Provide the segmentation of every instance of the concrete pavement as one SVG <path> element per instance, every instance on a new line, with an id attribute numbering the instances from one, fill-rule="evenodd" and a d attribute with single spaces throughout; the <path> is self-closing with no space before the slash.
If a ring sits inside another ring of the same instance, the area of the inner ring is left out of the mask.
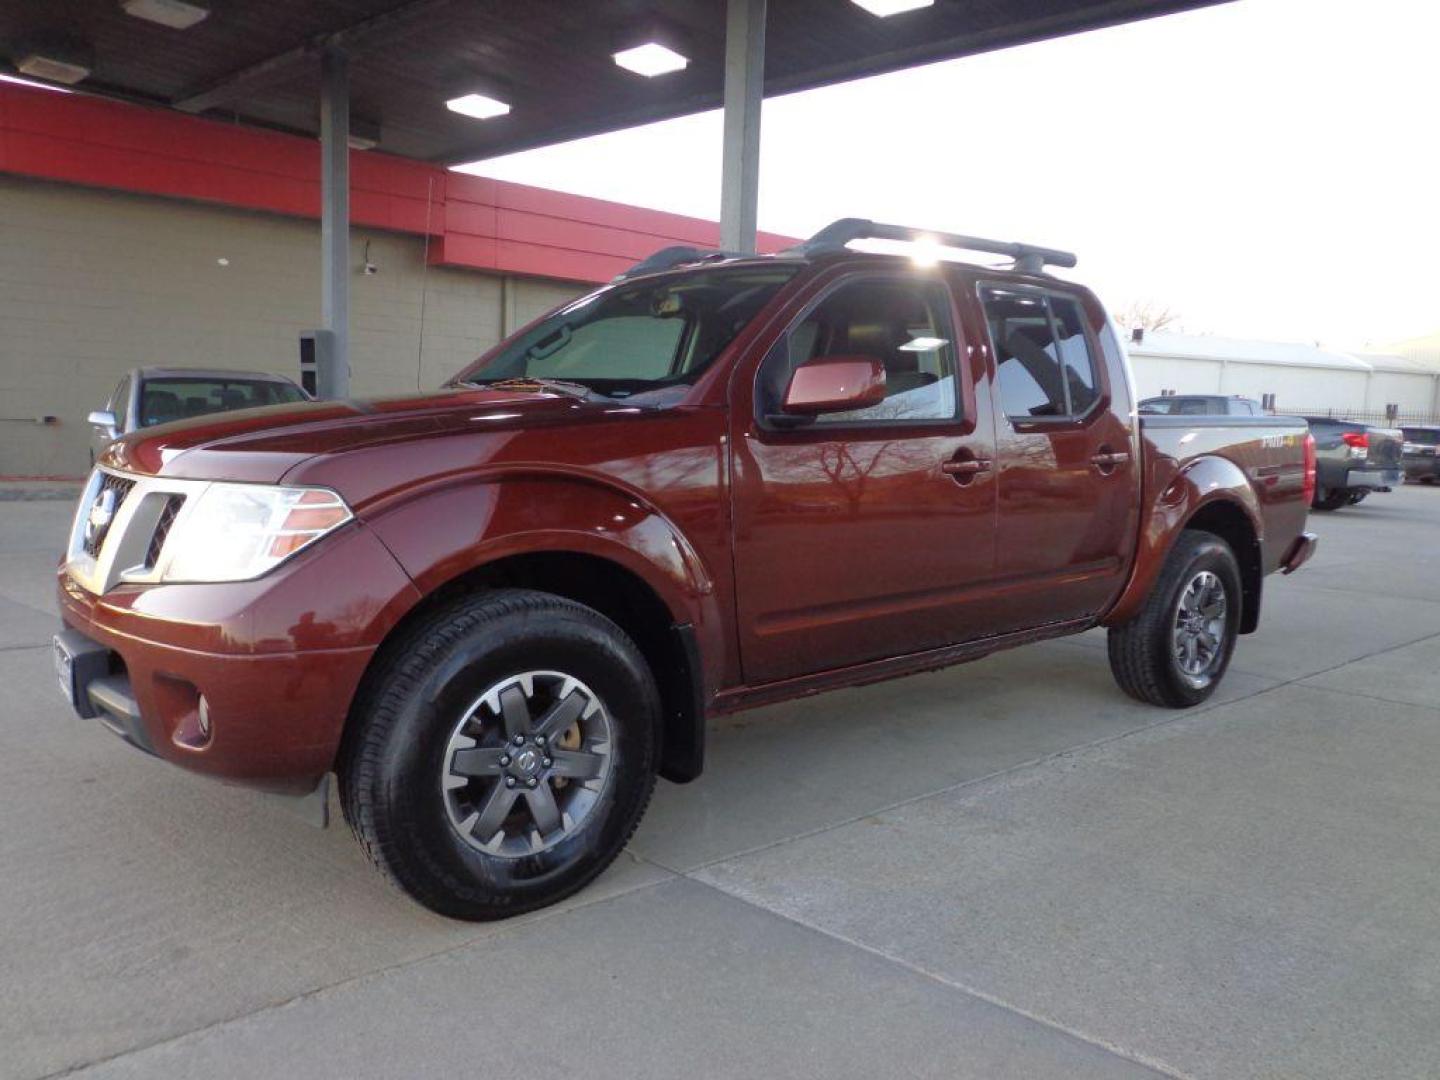
<path id="1" fill-rule="evenodd" d="M 1137 705 L 1113 688 L 1097 634 L 1016 651 L 960 668 L 745 714 L 714 729 L 708 775 L 686 788 L 664 785 L 630 850 L 598 884 L 558 909 L 487 927 L 447 923 L 410 904 L 374 875 L 343 828 L 315 832 L 266 799 L 189 777 L 136 754 L 96 726 L 68 716 L 49 671 L 49 566 L 70 509 L 38 501 L 0 508 L 0 1076 L 378 1076 L 442 1073 L 625 1076 L 1434 1076 L 1439 1058 L 1440 801 L 1433 775 L 1440 744 L 1440 491 L 1409 488 L 1312 520 L 1323 538 L 1317 562 L 1291 578 L 1271 578 L 1260 634 L 1243 639 L 1223 693 L 1202 709 L 1179 714 Z"/>

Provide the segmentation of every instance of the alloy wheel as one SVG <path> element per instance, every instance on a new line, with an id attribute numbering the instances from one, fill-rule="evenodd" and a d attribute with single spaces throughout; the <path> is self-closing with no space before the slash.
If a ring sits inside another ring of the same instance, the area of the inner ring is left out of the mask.
<path id="1" fill-rule="evenodd" d="M 1215 573 L 1205 570 L 1195 574 L 1181 592 L 1176 609 L 1172 635 L 1173 654 L 1180 674 L 1196 688 L 1207 685 L 1224 660 L 1228 603 L 1224 582 Z"/>
<path id="2" fill-rule="evenodd" d="M 587 685 L 570 675 L 552 671 L 529 671 L 503 679 L 486 689 L 460 717 L 447 744 L 441 771 L 441 787 L 449 819 L 461 838 L 472 847 L 492 856 L 519 858 L 548 850 L 582 829 L 606 791 L 612 772 L 612 723 L 602 701 Z"/>

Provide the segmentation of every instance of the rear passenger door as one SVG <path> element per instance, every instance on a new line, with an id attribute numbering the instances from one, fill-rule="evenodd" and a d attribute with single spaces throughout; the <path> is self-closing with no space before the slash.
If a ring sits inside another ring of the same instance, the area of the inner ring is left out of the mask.
<path id="1" fill-rule="evenodd" d="M 1094 615 L 1104 609 L 1123 587 L 1136 541 L 1139 489 L 1134 423 L 1119 350 L 1098 306 L 1063 290 L 983 283 L 979 290 L 994 362 L 998 477 L 997 578 L 1010 597 L 1004 629 L 1017 630 Z M 1102 336 L 1114 355 L 1102 353 Z"/>

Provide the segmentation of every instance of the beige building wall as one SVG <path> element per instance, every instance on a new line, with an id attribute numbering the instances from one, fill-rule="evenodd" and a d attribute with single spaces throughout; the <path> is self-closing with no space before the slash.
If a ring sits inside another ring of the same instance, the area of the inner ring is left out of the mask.
<path id="1" fill-rule="evenodd" d="M 102 407 L 127 368 L 149 365 L 198 366 L 274 371 L 298 379 L 298 335 L 320 324 L 319 224 L 313 222 L 212 206 L 0 176 L 0 475 L 80 475 L 88 467 L 88 411 Z M 423 238 L 356 229 L 352 237 L 351 328 L 352 393 L 362 396 L 433 388 L 501 337 L 508 313 L 519 324 L 588 288 L 580 284 L 514 277 L 425 266 Z M 376 274 L 363 274 L 367 243 Z M 53 426 L 34 422 L 47 414 L 59 418 Z"/>

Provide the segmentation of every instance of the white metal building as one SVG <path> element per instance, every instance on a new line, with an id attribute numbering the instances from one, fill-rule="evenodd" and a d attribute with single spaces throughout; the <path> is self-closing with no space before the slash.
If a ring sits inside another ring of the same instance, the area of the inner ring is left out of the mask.
<path id="1" fill-rule="evenodd" d="M 1238 395 L 1262 400 L 1273 393 L 1277 411 L 1310 414 L 1331 412 L 1365 418 L 1385 416 L 1387 407 L 1394 406 L 1403 419 L 1421 419 L 1440 414 L 1440 359 L 1418 353 L 1346 353 L 1305 345 L 1156 332 L 1130 343 L 1129 350 L 1140 397 L 1158 396 L 1164 393 Z"/>

